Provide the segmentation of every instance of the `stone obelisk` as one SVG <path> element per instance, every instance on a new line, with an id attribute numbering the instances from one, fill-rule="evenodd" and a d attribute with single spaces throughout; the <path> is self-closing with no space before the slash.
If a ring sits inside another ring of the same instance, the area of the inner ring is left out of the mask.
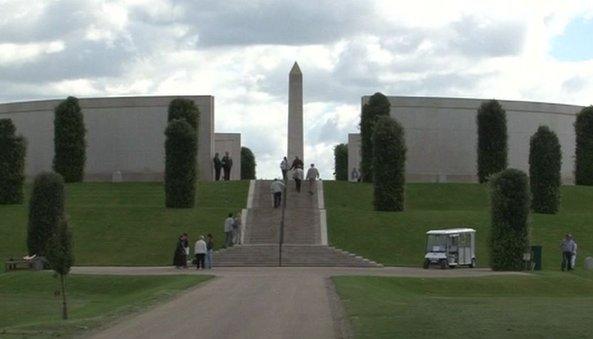
<path id="1" fill-rule="evenodd" d="M 290 164 L 296 156 L 303 160 L 303 151 L 304 147 L 303 134 L 303 83 L 301 70 L 296 62 L 295 62 L 289 74 L 288 125 L 288 144 L 287 157 Z"/>

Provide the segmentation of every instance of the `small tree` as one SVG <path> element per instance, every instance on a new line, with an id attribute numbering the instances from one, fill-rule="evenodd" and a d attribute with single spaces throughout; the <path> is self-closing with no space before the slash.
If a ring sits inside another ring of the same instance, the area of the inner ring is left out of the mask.
<path id="1" fill-rule="evenodd" d="M 367 182 L 373 182 L 373 143 L 372 139 L 373 133 L 377 119 L 381 116 L 389 116 L 390 110 L 390 103 L 386 96 L 380 93 L 376 93 L 370 97 L 368 103 L 365 104 L 362 109 L 360 125 L 361 137 L 361 161 L 360 168 L 362 176 L 362 181 Z"/>
<path id="2" fill-rule="evenodd" d="M 245 147 L 241 147 L 241 180 L 252 179 L 256 179 L 256 164 L 255 157 L 253 153 L 249 148 Z"/>
<path id="3" fill-rule="evenodd" d="M 168 108 L 168 122 L 171 122 L 172 120 L 181 119 L 187 121 L 191 125 L 194 130 L 198 131 L 199 123 L 199 119 L 200 113 L 198 108 L 192 100 L 180 98 L 176 98 L 171 101 Z"/>
<path id="4" fill-rule="evenodd" d="M 166 137 L 165 148 L 166 155 L 165 174 L 166 207 L 173 208 L 192 208 L 195 203 L 196 177 L 196 156 L 197 148 L 196 135 L 195 131 L 189 123 L 185 120 L 174 120 L 169 123 L 165 133 Z"/>
<path id="5" fill-rule="evenodd" d="M 574 125 L 576 137 L 576 148 L 575 152 L 576 156 L 575 163 L 575 183 L 578 185 L 593 185 L 593 105 L 582 109 L 580 113 L 578 114 Z"/>
<path id="6" fill-rule="evenodd" d="M 377 121 L 372 140 L 373 144 L 374 206 L 376 211 L 404 211 L 404 206 L 405 162 L 406 158 L 406 149 L 403 129 L 397 121 L 387 116 L 382 116 Z"/>
<path id="7" fill-rule="evenodd" d="M 486 182 L 490 176 L 503 170 L 507 167 L 507 138 L 506 113 L 497 100 L 491 100 L 481 104 L 477 114 L 478 144 L 477 165 L 479 182 L 482 183 Z"/>
<path id="8" fill-rule="evenodd" d="M 523 265 L 523 254 L 529 249 L 529 236 L 527 224 L 529 215 L 530 199 L 527 176 L 524 172 L 514 169 L 507 169 L 493 176 L 491 184 L 491 207 L 490 264 L 493 270 L 521 270 Z"/>
<path id="9" fill-rule="evenodd" d="M 58 224 L 64 213 L 64 181 L 61 175 L 54 173 L 41 173 L 35 178 L 31 195 L 29 207 L 29 214 L 27 240 L 28 250 L 31 255 L 36 254 L 43 257 L 46 253 L 47 243 L 54 234 Z"/>
<path id="10" fill-rule="evenodd" d="M 60 278 L 60 286 L 62 298 L 62 316 L 64 320 L 68 319 L 66 289 L 66 278 L 70 271 L 70 269 L 74 262 L 72 238 L 72 235 L 67 222 L 65 219 L 61 219 L 53 236 L 50 240 L 48 244 L 47 258 L 51 267 Z"/>
<path id="11" fill-rule="evenodd" d="M 55 172 L 61 174 L 66 182 L 79 182 L 83 181 L 86 158 L 86 131 L 82 112 L 77 98 L 73 97 L 68 97 L 55 108 L 54 127 L 54 151 L 53 168 Z"/>
<path id="12" fill-rule="evenodd" d="M 24 174 L 26 150 L 26 142 L 22 136 L 15 136 L 16 129 L 11 119 L 0 119 L 0 204 L 19 204 L 23 202 L 23 186 L 25 178 Z"/>
<path id="13" fill-rule="evenodd" d="M 340 143 L 334 147 L 334 161 L 335 179 L 339 181 L 348 181 L 348 148 L 347 144 Z"/>
<path id="14" fill-rule="evenodd" d="M 537 131 L 530 139 L 529 168 L 530 183 L 532 198 L 532 202 L 531 206 L 534 212 L 540 213 L 555 214 L 558 210 L 560 195 L 561 173 L 561 147 L 557 136 L 548 126 L 540 126 Z"/>

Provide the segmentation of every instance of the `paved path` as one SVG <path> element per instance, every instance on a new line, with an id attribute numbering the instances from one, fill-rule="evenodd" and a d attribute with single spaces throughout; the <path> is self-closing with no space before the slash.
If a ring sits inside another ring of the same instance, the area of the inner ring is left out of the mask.
<path id="1" fill-rule="evenodd" d="M 72 273 L 79 274 L 163 275 L 190 274 L 215 274 L 216 278 L 166 303 L 153 308 L 142 314 L 127 319 L 95 335 L 95 338 L 306 338 L 331 338 L 344 336 L 340 329 L 340 308 L 327 278 L 338 275 L 364 275 L 418 277 L 470 277 L 510 273 L 496 273 L 482 269 L 432 270 L 396 267 L 375 268 L 218 268 L 211 271 L 179 270 L 168 267 L 74 267 Z"/>

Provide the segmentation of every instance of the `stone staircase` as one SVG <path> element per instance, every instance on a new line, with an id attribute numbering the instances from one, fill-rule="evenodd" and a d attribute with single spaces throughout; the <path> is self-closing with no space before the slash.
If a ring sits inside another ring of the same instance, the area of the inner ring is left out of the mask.
<path id="1" fill-rule="evenodd" d="M 303 182 L 302 192 L 297 193 L 293 181 L 289 181 L 287 189 L 286 206 L 284 213 L 284 225 L 283 244 L 280 251 L 280 227 L 282 220 L 282 208 L 274 209 L 272 196 L 270 192 L 271 181 L 265 180 L 251 181 L 247 209 L 243 210 L 244 217 L 243 244 L 216 251 L 213 256 L 214 265 L 221 267 L 227 266 L 232 267 L 280 266 L 359 267 L 381 267 L 382 265 L 356 255 L 327 245 L 327 236 L 325 226 L 325 216 L 322 181 L 318 182 L 313 195 L 308 193 L 308 183 Z"/>

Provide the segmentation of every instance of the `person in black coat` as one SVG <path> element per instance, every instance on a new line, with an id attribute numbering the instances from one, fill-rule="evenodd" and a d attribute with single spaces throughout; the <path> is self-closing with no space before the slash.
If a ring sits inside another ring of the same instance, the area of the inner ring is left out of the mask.
<path id="1" fill-rule="evenodd" d="M 230 174 L 233 162 L 232 163 L 232 159 L 227 151 L 225 154 L 221 161 L 223 170 L 224 172 L 224 180 L 226 181 L 230 180 Z"/>
<path id="2" fill-rule="evenodd" d="M 187 259 L 184 244 L 184 236 L 180 235 L 177 242 L 176 248 L 174 253 L 173 264 L 175 267 L 179 269 L 187 265 Z"/>
<path id="3" fill-rule="evenodd" d="M 220 180 L 221 169 L 222 167 L 222 163 L 219 157 L 219 155 L 220 154 L 216 153 L 213 160 L 215 172 L 215 180 L 218 181 Z"/>

